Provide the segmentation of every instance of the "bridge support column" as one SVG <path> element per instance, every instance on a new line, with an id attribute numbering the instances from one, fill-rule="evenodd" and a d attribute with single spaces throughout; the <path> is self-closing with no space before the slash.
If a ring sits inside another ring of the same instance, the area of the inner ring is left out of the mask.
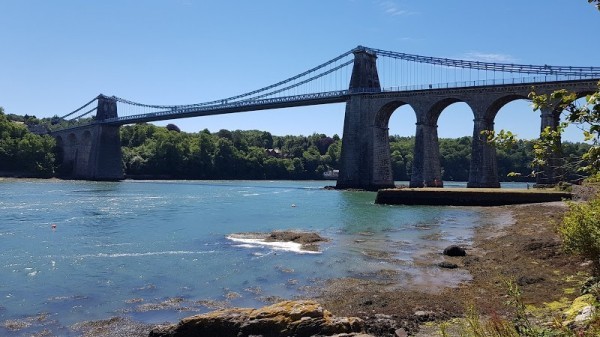
<path id="1" fill-rule="evenodd" d="M 391 164 L 388 129 L 376 126 L 372 118 L 380 107 L 373 107 L 372 102 L 368 97 L 359 95 L 362 93 L 372 93 L 381 91 L 376 64 L 376 55 L 362 48 L 357 48 L 354 52 L 354 64 L 349 88 L 352 95 L 346 105 L 342 149 L 340 161 L 340 173 L 337 181 L 336 188 L 344 189 L 351 188 L 373 190 L 384 188 L 394 187 Z"/>
<path id="2" fill-rule="evenodd" d="M 95 180 L 122 180 L 124 177 L 123 170 L 121 145 L 120 140 L 120 127 L 109 125 L 95 125 L 94 140 L 93 138 L 90 154 L 88 174 L 84 179 Z"/>
<path id="3" fill-rule="evenodd" d="M 340 161 L 340 172 L 335 188 L 344 189 L 352 188 L 370 190 L 375 190 L 394 187 L 391 163 L 388 129 L 374 126 L 369 119 L 371 108 L 368 99 L 360 96 L 352 96 L 346 106 L 342 150 Z"/>
<path id="4" fill-rule="evenodd" d="M 560 178 L 562 175 L 561 168 L 562 154 L 560 150 L 554 151 L 548 154 L 548 158 L 545 166 L 536 168 L 539 172 L 536 177 L 536 184 L 545 186 L 548 185 L 554 185 L 559 182 Z M 560 115 L 552 108 L 545 108 L 541 110 L 541 126 L 540 131 L 543 132 L 548 127 L 552 130 L 557 130 L 560 120 Z"/>
<path id="5" fill-rule="evenodd" d="M 120 138 L 120 127 L 116 125 L 105 125 L 98 122 L 106 118 L 117 116 L 116 103 L 113 99 L 100 95 L 98 99 L 96 122 L 89 125 L 59 131 L 51 134 L 57 139 L 57 143 L 62 147 L 63 159 L 63 165 L 67 172 L 62 172 L 66 177 L 76 179 L 109 181 L 120 180 L 124 178 L 122 166 L 122 160 Z"/>
<path id="6" fill-rule="evenodd" d="M 443 183 L 441 177 L 441 172 L 438 137 L 437 130 L 437 125 L 432 125 L 421 123 L 417 123 L 415 140 L 415 144 L 413 166 L 410 184 L 410 187 L 443 187 Z"/>
<path id="7" fill-rule="evenodd" d="M 494 123 L 483 118 L 476 118 L 474 121 L 474 126 L 472 142 L 471 161 L 470 166 L 469 179 L 467 187 L 472 188 L 499 188 L 500 184 L 498 180 L 498 175 L 496 155 L 496 150 L 494 146 L 489 145 L 481 134 L 481 131 L 486 130 L 494 130 Z"/>

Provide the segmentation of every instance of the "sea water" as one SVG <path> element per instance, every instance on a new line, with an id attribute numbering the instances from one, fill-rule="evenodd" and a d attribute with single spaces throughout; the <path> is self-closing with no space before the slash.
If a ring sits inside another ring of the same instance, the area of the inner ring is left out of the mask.
<path id="1" fill-rule="evenodd" d="M 77 322 L 125 316 L 147 323 L 174 321 L 183 317 L 225 306 L 261 306 L 277 300 L 301 297 L 319 288 L 327 279 L 349 277 L 377 278 L 381 271 L 393 270 L 398 285 L 435 283 L 442 279 L 457 283 L 469 278 L 464 272 L 443 270 L 434 266 L 437 254 L 448 244 L 469 244 L 476 226 L 488 220 L 479 209 L 466 207 L 396 206 L 374 205 L 375 193 L 324 190 L 324 186 L 334 182 L 259 181 L 149 181 L 97 182 L 42 180 L 7 180 L 0 180 L 0 336 L 18 336 L 25 331 L 45 330 L 66 332 L 69 326 Z M 297 247 L 231 240 L 230 234 L 249 232 L 267 232 L 287 229 L 316 232 L 330 241 L 322 244 L 318 253 L 305 252 Z M 25 322 L 25 329 L 14 328 L 14 322 Z M 431 266 L 414 261 L 431 258 Z"/>

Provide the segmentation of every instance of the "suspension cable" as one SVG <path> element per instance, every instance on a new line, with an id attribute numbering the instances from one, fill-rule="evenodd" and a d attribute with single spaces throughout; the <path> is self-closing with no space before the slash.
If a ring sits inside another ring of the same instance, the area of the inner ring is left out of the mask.
<path id="1" fill-rule="evenodd" d="M 383 56 L 421 63 L 435 64 L 450 67 L 466 68 L 487 71 L 497 71 L 515 73 L 540 74 L 549 75 L 571 75 L 587 77 L 595 77 L 600 76 L 600 67 L 561 66 L 541 65 L 529 65 L 506 63 L 496 63 L 477 61 L 472 61 L 444 58 L 423 56 L 419 55 L 388 51 L 372 48 L 365 48 L 378 55 Z"/>
<path id="2" fill-rule="evenodd" d="M 171 109 L 195 107 L 203 106 L 207 105 L 220 104 L 225 101 L 233 101 L 272 89 L 298 79 L 327 66 L 351 54 L 354 51 L 349 51 L 345 53 L 313 68 L 302 73 L 279 82 L 256 90 L 235 96 L 207 102 L 183 105 L 152 105 L 139 103 L 113 96 L 113 98 L 122 103 L 148 108 L 165 109 Z"/>
<path id="3" fill-rule="evenodd" d="M 98 99 L 98 95 L 91 100 L 79 108 L 59 118 L 64 119 L 78 112 L 86 107 Z"/>
<path id="4" fill-rule="evenodd" d="M 243 101 L 249 101 L 254 100 L 276 94 L 297 87 L 301 85 L 312 81 L 334 72 L 345 67 L 354 62 L 355 61 L 351 60 L 340 65 L 326 71 L 304 80 L 283 88 L 257 96 L 251 98 Z"/>
<path id="5" fill-rule="evenodd" d="M 86 112 L 71 119 L 71 120 L 75 120 L 80 118 L 98 109 L 96 108 L 98 107 L 93 107 L 93 108 Z"/>

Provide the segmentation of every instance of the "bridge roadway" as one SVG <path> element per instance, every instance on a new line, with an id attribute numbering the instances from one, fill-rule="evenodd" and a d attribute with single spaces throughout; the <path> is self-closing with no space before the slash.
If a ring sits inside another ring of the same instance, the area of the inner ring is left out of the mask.
<path id="1" fill-rule="evenodd" d="M 233 113 L 319 105 L 337 103 L 346 103 L 352 95 L 371 95 L 385 93 L 400 96 L 430 95 L 437 96 L 441 94 L 450 95 L 467 90 L 481 91 L 481 93 L 490 92 L 497 92 L 499 88 L 510 91 L 510 87 L 521 87 L 528 84 L 528 91 L 533 86 L 551 83 L 559 83 L 589 82 L 589 80 L 543 81 L 538 81 L 547 77 L 530 78 L 504 79 L 497 84 L 489 85 L 487 81 L 460 82 L 460 84 L 474 83 L 463 87 L 451 85 L 441 86 L 437 85 L 430 88 L 424 86 L 399 88 L 361 90 L 359 89 L 345 90 L 263 99 L 253 99 L 209 105 L 193 105 L 150 113 L 113 117 L 98 122 L 102 124 L 113 125 L 123 125 L 166 120 L 226 114 Z"/>
<path id="2" fill-rule="evenodd" d="M 144 114 L 125 116 L 120 116 L 106 119 L 100 122 L 101 124 L 116 125 L 133 124 L 138 123 L 205 116 L 243 112 L 295 107 L 308 106 L 336 103 L 343 103 L 347 101 L 350 94 L 350 90 L 335 91 L 320 93 L 259 100 L 247 100 L 221 104 L 217 105 L 213 105 L 174 109 Z"/>

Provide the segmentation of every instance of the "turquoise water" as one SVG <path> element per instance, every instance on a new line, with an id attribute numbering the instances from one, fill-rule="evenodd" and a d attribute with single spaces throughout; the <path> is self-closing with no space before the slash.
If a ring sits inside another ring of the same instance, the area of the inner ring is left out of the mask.
<path id="1" fill-rule="evenodd" d="M 478 208 L 385 206 L 373 204 L 375 193 L 333 191 L 321 189 L 330 182 L 181 181 L 149 182 L 145 181 L 97 182 L 29 180 L 2 180 L 0 184 L 0 335 L 17 336 L 27 332 L 44 329 L 64 335 L 67 327 L 77 322 L 127 316 L 146 322 L 174 321 L 180 318 L 222 306 L 260 306 L 278 298 L 302 297 L 310 287 L 318 288 L 324 280 L 341 277 L 377 277 L 380 270 L 394 270 L 397 283 L 407 285 L 426 282 L 434 284 L 445 276 L 458 281 L 468 279 L 468 275 L 432 267 L 415 267 L 415 261 L 432 255 L 434 260 L 441 249 L 451 243 L 468 244 L 474 227 L 487 220 Z M 317 232 L 331 241 L 323 244 L 321 254 L 303 254 L 261 246 L 242 245 L 227 239 L 228 234 L 243 232 L 266 232 L 279 229 L 297 229 Z M 10 330 L 8 322 L 28 322 L 28 328 Z"/>

